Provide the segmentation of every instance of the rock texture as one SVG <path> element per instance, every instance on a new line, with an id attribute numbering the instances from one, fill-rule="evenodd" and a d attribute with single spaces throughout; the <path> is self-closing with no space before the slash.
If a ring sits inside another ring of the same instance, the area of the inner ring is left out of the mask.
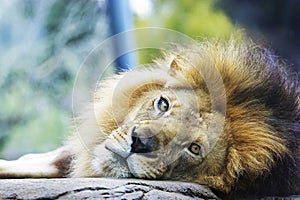
<path id="1" fill-rule="evenodd" d="M 144 200 L 171 199 L 183 200 L 194 199 L 220 199 L 207 188 L 207 187 L 191 183 L 167 181 L 155 181 L 136 179 L 119 179 L 97 178 L 64 178 L 62 179 L 0 179 L 0 199 L 12 200 L 16 199 L 17 200 L 25 199 L 36 200 L 73 199 L 114 199 L 119 200 L 134 199 L 138 200 L 140 199 Z M 267 197 L 261 199 L 263 200 L 300 200 L 300 195 L 294 195 L 296 196 L 284 197 Z"/>
<path id="2" fill-rule="evenodd" d="M 0 180 L 0 199 L 184 199 L 217 199 L 217 196 L 212 193 L 208 188 L 196 184 L 179 182 L 163 181 L 150 181 L 134 179 L 117 179 L 95 178 L 72 178 L 68 179 L 4 179 Z"/>

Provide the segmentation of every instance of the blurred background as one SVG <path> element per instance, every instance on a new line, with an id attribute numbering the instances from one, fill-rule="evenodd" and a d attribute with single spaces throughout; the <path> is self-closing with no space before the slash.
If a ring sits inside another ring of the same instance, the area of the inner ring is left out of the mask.
<path id="1" fill-rule="evenodd" d="M 85 58 L 99 43 L 115 33 L 122 30 L 115 26 L 114 17 L 119 16 L 117 11 L 110 8 L 112 0 L 2 0 L 0 10 L 0 158 L 14 159 L 25 153 L 32 152 L 44 152 L 55 148 L 61 145 L 64 138 L 72 132 L 72 91 L 77 72 Z M 182 0 L 116 0 L 128 16 L 123 17 L 129 28 L 156 27 L 163 27 L 181 32 L 199 41 L 205 38 L 229 38 L 232 33 L 236 34 L 242 32 L 249 36 L 255 41 L 273 49 L 275 53 L 285 60 L 295 71 L 299 70 L 300 62 L 300 0 L 294 0 Z M 138 63 L 147 63 L 158 54 L 154 49 L 140 52 L 138 59 Z M 88 93 L 90 81 L 88 73 L 92 74 L 94 70 L 90 70 L 80 83 L 82 93 Z M 97 67 L 101 68 L 101 60 L 106 58 L 98 56 Z M 115 72 L 114 67 L 107 75 Z M 162 40 L 160 37 L 154 40 Z"/>

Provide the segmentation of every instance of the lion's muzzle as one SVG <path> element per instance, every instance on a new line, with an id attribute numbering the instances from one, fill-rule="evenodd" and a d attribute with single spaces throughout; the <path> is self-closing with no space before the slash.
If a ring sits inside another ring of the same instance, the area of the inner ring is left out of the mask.
<path id="1" fill-rule="evenodd" d="M 120 127 L 112 132 L 108 137 L 105 144 L 105 147 L 112 152 L 124 158 L 127 164 L 130 171 L 135 177 L 142 178 L 157 178 L 161 177 L 166 170 L 166 156 L 164 155 L 165 149 L 160 142 L 159 137 L 161 134 L 160 129 L 156 129 L 161 125 L 150 124 L 145 122 L 141 123 L 133 125 L 127 125 Z"/>
<path id="2" fill-rule="evenodd" d="M 131 131 L 135 128 L 134 127 L 130 128 L 128 128 L 128 131 L 123 131 L 126 130 L 122 127 L 120 127 L 112 132 L 108 137 L 106 140 L 105 144 L 105 148 L 119 155 L 124 158 L 127 158 L 131 153 L 131 147 L 132 141 L 131 134 L 127 134 L 127 132 L 133 132 Z"/>
<path id="3" fill-rule="evenodd" d="M 140 128 L 134 125 L 135 126 L 133 126 L 129 128 L 125 128 L 121 127 L 113 131 L 107 138 L 105 147 L 109 150 L 125 158 L 129 156 L 132 153 L 149 153 L 158 150 L 158 140 L 155 136 L 155 135 L 150 128 L 146 127 L 142 128 Z"/>

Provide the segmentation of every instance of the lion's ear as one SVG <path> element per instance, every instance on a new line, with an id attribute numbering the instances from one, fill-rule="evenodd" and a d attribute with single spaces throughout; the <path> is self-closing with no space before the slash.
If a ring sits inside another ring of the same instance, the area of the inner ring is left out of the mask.
<path id="1" fill-rule="evenodd" d="M 172 56 L 173 58 L 170 63 L 170 70 L 175 71 L 182 71 L 187 70 L 188 67 L 189 69 L 189 57 L 191 56 L 189 51 L 184 51 L 182 52 L 181 52 L 177 54 Z"/>
<path id="2" fill-rule="evenodd" d="M 201 60 L 201 57 L 197 51 L 188 51 L 186 50 L 172 56 L 173 58 L 172 60 L 171 58 L 170 66 L 169 66 L 171 71 L 180 71 L 184 72 L 198 70 L 196 69 L 200 66 L 196 66 L 199 64 L 199 60 Z"/>
<path id="3" fill-rule="evenodd" d="M 191 86 L 194 87 L 198 85 L 203 82 L 202 75 L 201 76 L 202 64 L 202 60 L 198 53 L 199 52 L 189 51 L 184 51 L 174 56 L 169 65 L 169 75 L 173 76 L 174 77 L 178 75 L 182 76 L 186 81 L 188 81 Z"/>
<path id="4" fill-rule="evenodd" d="M 175 71 L 180 69 L 178 61 L 179 57 L 178 55 L 174 57 L 170 64 L 170 70 Z"/>
<path id="5" fill-rule="evenodd" d="M 180 71 L 179 60 L 178 54 L 177 56 L 173 57 L 173 60 L 171 60 L 169 68 L 168 74 L 172 76 L 176 76 L 177 72 Z"/>

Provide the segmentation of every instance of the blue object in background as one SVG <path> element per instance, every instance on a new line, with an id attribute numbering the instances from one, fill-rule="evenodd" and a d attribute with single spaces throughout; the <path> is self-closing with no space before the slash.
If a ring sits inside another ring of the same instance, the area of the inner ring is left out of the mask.
<path id="1" fill-rule="evenodd" d="M 107 0 L 108 11 L 108 15 L 110 22 L 110 29 L 111 35 L 115 35 L 122 32 L 130 30 L 134 28 L 132 12 L 129 4 L 129 0 Z M 114 54 L 117 58 L 116 60 L 117 72 L 129 70 L 133 68 L 137 65 L 137 57 L 135 52 L 127 53 L 123 55 L 119 56 L 121 52 L 127 52 L 135 50 L 135 37 L 131 34 L 124 34 L 124 37 L 116 37 L 116 40 L 114 42 Z"/>

